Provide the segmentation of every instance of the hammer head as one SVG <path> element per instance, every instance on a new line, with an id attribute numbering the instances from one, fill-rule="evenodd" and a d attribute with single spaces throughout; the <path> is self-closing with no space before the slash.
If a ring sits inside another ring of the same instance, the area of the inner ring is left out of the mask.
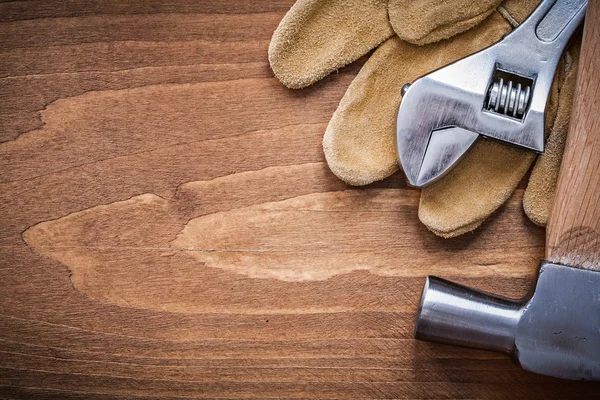
<path id="1" fill-rule="evenodd" d="M 532 372 L 566 379 L 585 380 L 600 380 L 600 272 L 547 263 L 542 263 L 536 287 L 531 297 L 522 301 L 515 301 L 481 292 L 432 276 L 427 278 L 416 320 L 415 335 L 417 339 L 503 352 L 507 354 L 524 369 Z"/>

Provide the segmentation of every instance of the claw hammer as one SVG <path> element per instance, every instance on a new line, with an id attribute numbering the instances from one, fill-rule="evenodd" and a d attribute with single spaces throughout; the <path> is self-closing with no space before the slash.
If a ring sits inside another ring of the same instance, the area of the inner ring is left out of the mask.
<path id="1" fill-rule="evenodd" d="M 541 374 L 568 379 L 600 381 L 600 0 L 590 0 L 586 14 L 582 49 L 570 128 L 546 235 L 546 251 L 534 290 L 529 298 L 517 301 L 485 293 L 432 276 L 427 277 L 416 319 L 415 336 L 418 339 L 502 352 L 508 355 L 525 370 Z"/>

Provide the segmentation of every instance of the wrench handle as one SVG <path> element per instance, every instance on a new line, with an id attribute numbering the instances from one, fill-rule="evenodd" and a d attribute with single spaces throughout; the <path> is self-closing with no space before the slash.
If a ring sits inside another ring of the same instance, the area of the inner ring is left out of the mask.
<path id="1" fill-rule="evenodd" d="M 553 3 L 544 16 L 535 27 L 535 32 L 538 39 L 544 42 L 552 42 L 562 36 L 565 44 L 571 36 L 573 32 L 579 24 L 581 16 L 580 11 L 585 11 L 588 0 L 560 0 Z"/>
<path id="2" fill-rule="evenodd" d="M 584 33 L 572 114 L 568 137 L 559 176 L 552 210 L 547 227 L 546 242 L 546 259 L 554 263 L 596 270 L 600 270 L 600 0 L 590 0 L 588 6 L 585 22 Z"/>

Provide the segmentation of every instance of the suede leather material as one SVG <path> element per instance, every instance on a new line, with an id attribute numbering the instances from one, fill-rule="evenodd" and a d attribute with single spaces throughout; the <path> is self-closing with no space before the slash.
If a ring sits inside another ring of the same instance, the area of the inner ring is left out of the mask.
<path id="1" fill-rule="evenodd" d="M 388 13 L 401 38 L 416 44 L 432 43 L 447 38 L 471 28 L 487 17 L 499 2 L 498 0 L 484 0 L 477 2 L 462 0 L 447 1 L 437 0 L 414 1 L 408 0 L 356 0 L 298 0 L 281 21 L 272 38 L 268 53 L 270 65 L 276 77 L 288 88 L 299 89 L 310 85 L 336 70 L 356 60 L 376 47 L 394 34 Z"/>
<path id="2" fill-rule="evenodd" d="M 540 2 L 540 0 L 505 0 L 501 5 L 510 15 L 513 19 L 519 23 L 523 22 L 531 13 L 537 6 Z"/>
<path id="3" fill-rule="evenodd" d="M 479 1 L 465 0 L 455 0 L 451 1 L 441 0 L 390 0 L 388 5 L 390 22 L 396 33 L 401 39 L 414 44 L 422 45 L 432 43 L 452 37 L 477 25 L 490 15 L 502 0 L 483 0 Z"/>
<path id="4" fill-rule="evenodd" d="M 394 34 L 388 19 L 387 8 L 387 0 L 298 0 L 287 13 L 274 33 L 269 47 L 268 56 L 271 67 L 276 77 L 288 88 L 299 89 L 310 85 L 336 70 L 354 61 L 364 55 Z"/>
<path id="5" fill-rule="evenodd" d="M 278 27 L 270 47 L 269 59 L 276 75 L 287 87 L 303 87 L 359 57 L 380 42 L 384 41 L 368 60 L 349 87 L 325 132 L 323 146 L 327 161 L 333 173 L 351 185 L 364 185 L 386 178 L 398 169 L 394 140 L 397 109 L 401 100 L 400 89 L 403 84 L 451 62 L 492 44 L 511 31 L 513 25 L 527 17 L 537 4 L 538 0 L 510 0 L 503 2 L 498 11 L 492 11 L 498 1 L 470 2 L 459 0 L 445 2 L 434 0 L 411 1 L 391 0 L 387 2 L 349 2 L 310 0 L 299 0 Z M 443 237 L 453 237 L 474 229 L 507 200 L 535 160 L 536 154 L 491 140 L 479 140 L 456 168 L 440 181 L 423 190 L 419 208 L 419 218 L 434 233 Z M 569 99 L 559 101 L 559 92 L 567 77 L 564 73 L 565 65 L 560 64 L 546 112 L 546 132 L 551 132 L 548 155 L 540 158 L 540 166 L 532 176 L 525 202 L 528 215 L 537 223 L 543 223 L 553 191 L 562 153 L 560 131 L 564 136 L 570 113 Z M 448 40 L 439 40 L 473 26 L 474 21 L 489 15 L 490 9 L 492 13 L 475 27 Z M 381 6 L 388 5 L 391 22 L 382 17 Z M 404 40 L 390 34 L 392 25 Z M 439 41 L 434 44 L 421 46 L 410 44 L 406 40 L 419 44 Z M 370 24 L 362 23 L 370 17 Z M 561 115 L 556 116 L 560 105 Z"/>

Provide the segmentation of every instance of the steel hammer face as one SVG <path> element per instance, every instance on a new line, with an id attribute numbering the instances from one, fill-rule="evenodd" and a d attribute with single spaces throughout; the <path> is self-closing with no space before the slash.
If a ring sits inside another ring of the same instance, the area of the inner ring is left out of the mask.
<path id="1" fill-rule="evenodd" d="M 549 263 L 542 263 L 535 289 L 531 297 L 522 301 L 515 301 L 481 292 L 435 277 L 428 277 L 423 292 L 416 320 L 415 337 L 419 339 L 501 352 L 508 355 L 525 370 L 555 377 L 580 380 L 600 380 L 600 272 L 575 268 Z"/>

